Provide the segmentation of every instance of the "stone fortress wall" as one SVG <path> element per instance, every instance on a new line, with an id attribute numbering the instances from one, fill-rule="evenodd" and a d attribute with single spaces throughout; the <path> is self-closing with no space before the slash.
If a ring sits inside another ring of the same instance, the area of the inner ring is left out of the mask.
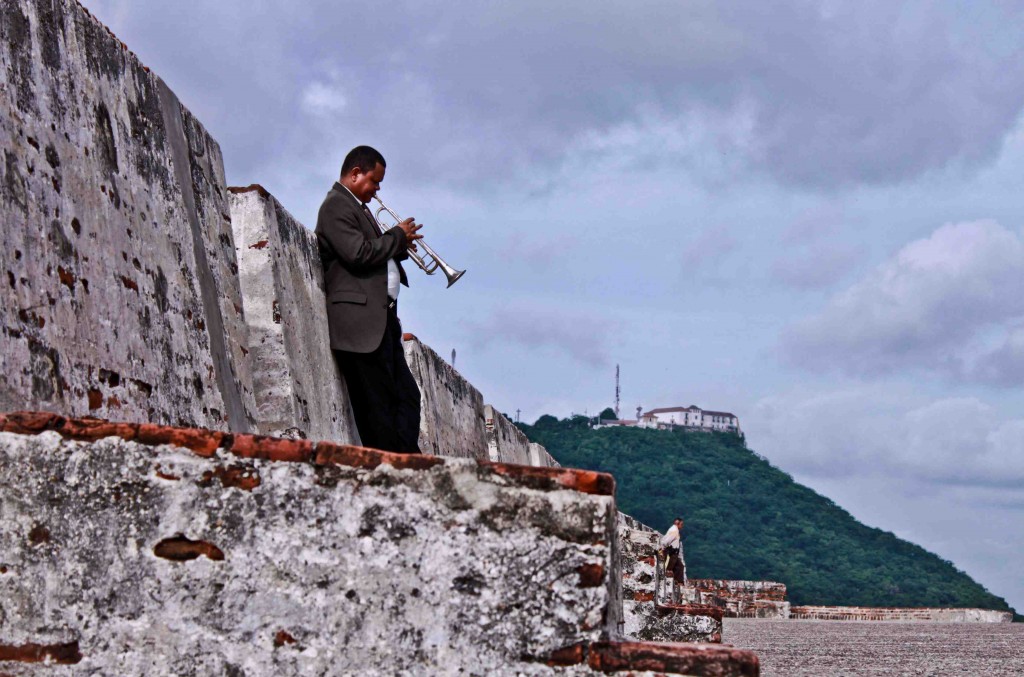
<path id="1" fill-rule="evenodd" d="M 756 655 L 720 647 L 623 641 L 618 631 L 621 597 L 613 479 L 607 475 L 561 468 L 428 347 L 408 336 L 405 350 L 424 397 L 421 446 L 432 455 L 404 456 L 360 448 L 342 382 L 329 357 L 316 246 L 311 235 L 259 186 L 228 190 L 218 145 L 166 85 L 75 0 L 8 0 L 0 5 L 2 41 L 0 204 L 7 246 L 0 250 L 0 341 L 0 673 L 26 675 L 34 662 L 50 662 L 53 674 L 283 674 L 452 674 L 594 674 L 620 671 L 757 675 Z"/>
<path id="2" fill-rule="evenodd" d="M 225 179 L 219 146 L 165 84 L 77 4 L 18 1 L 2 3 L 0 67 L 4 72 L 0 121 L 3 155 L 0 180 L 4 233 L 0 317 L 3 345 L 0 410 L 33 409 L 243 431 L 251 430 L 256 410 L 233 237 L 225 195 Z"/>
<path id="3" fill-rule="evenodd" d="M 3 68 L 10 78 L 2 125 L 5 141 L 2 186 L 7 245 L 0 254 L 5 276 L 0 320 L 5 347 L 0 410 L 33 409 L 127 420 L 358 442 L 343 384 L 331 357 L 323 313 L 324 295 L 316 238 L 262 187 L 227 188 L 219 146 L 162 81 L 77 3 L 24 2 L 5 3 Z M 549 465 L 556 463 L 483 399 L 478 391 L 428 347 L 410 337 L 405 351 L 423 394 L 421 445 L 427 453 Z"/>

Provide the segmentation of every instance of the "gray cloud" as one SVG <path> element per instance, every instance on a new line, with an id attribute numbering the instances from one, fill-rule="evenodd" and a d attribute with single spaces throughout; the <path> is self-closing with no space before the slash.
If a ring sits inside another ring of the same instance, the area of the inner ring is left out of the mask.
<path id="1" fill-rule="evenodd" d="M 902 180 L 952 165 L 974 167 L 991 159 L 1024 103 L 1024 81 L 1020 80 L 1022 12 L 1015 5 L 973 9 L 967 18 L 955 3 L 870 3 L 790 2 L 744 4 L 652 2 L 641 6 L 580 2 L 342 4 L 322 1 L 255 8 L 249 3 L 157 3 L 142 11 L 125 11 L 138 3 L 98 0 L 88 3 L 164 75 L 231 151 L 228 163 L 273 174 L 299 158 L 334 158 L 357 141 L 370 140 L 400 157 L 415 182 L 440 181 L 481 188 L 491 182 L 555 173 L 573 154 L 601 148 L 639 166 L 684 165 L 702 171 L 729 155 L 725 170 L 747 167 L 782 182 L 817 187 Z M 622 139 L 623 130 L 632 130 L 638 144 Z M 675 138 L 701 143 L 662 143 Z"/>
<path id="2" fill-rule="evenodd" d="M 993 331 L 1005 330 L 1017 324 L 1024 310 L 1024 239 L 991 220 L 945 225 L 926 238 L 910 243 L 866 277 L 832 299 L 820 313 L 793 327 L 783 338 L 783 353 L 792 364 L 818 370 L 840 369 L 855 374 L 877 374 L 919 368 L 962 378 L 998 382 L 1005 380 L 1002 368 L 1016 374 L 1021 368 L 1020 340 L 1017 334 L 994 351 L 982 341 Z"/>
<path id="3" fill-rule="evenodd" d="M 728 228 L 724 226 L 712 226 L 704 229 L 684 245 L 681 258 L 680 276 L 686 281 L 699 281 L 712 286 L 725 286 L 735 281 L 735 277 L 728 269 L 731 255 L 738 249 L 739 244 Z"/>
<path id="4" fill-rule="evenodd" d="M 773 461 L 794 472 L 824 478 L 886 477 L 911 479 L 931 485 L 970 487 L 996 492 L 976 494 L 978 501 L 993 496 L 1012 502 L 1004 491 L 1013 490 L 1015 502 L 1024 497 L 1024 419 L 1005 419 L 977 398 L 947 398 L 923 402 L 919 396 L 881 386 L 861 386 L 810 395 L 782 395 L 761 399 L 745 422 L 747 433 L 757 440 L 757 447 Z"/>
<path id="5" fill-rule="evenodd" d="M 771 274 L 774 279 L 785 285 L 795 289 L 808 290 L 828 287 L 837 282 L 852 269 L 864 253 L 861 248 L 841 243 L 820 241 L 789 251 L 772 263 Z"/>
<path id="6" fill-rule="evenodd" d="M 532 350 L 551 350 L 581 364 L 599 367 L 610 364 L 610 338 L 617 329 L 615 322 L 577 310 L 565 309 L 547 309 L 525 304 L 508 304 L 495 309 L 488 318 L 481 321 L 469 321 L 465 323 L 470 344 L 474 349 L 484 349 L 493 345 L 519 346 Z"/>

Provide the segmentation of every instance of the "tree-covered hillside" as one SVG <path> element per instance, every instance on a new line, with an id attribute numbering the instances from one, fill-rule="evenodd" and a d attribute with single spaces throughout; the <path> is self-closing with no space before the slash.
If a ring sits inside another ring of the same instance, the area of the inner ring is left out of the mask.
<path id="1" fill-rule="evenodd" d="M 1009 611 L 1009 605 L 943 559 L 888 532 L 863 525 L 830 500 L 801 485 L 747 448 L 741 438 L 732 434 L 616 428 L 590 429 L 586 418 L 579 416 L 563 420 L 544 415 L 533 425 L 521 426 L 530 439 L 543 445 L 562 465 L 611 472 L 617 480 L 617 499 L 621 510 L 663 532 L 677 514 L 683 516 L 686 560 L 691 577 L 770 580 L 786 583 L 793 604 L 976 607 Z"/>

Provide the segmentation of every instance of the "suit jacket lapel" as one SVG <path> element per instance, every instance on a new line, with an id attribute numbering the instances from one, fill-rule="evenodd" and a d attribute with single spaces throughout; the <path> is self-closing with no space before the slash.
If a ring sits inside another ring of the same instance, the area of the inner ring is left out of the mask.
<path id="1" fill-rule="evenodd" d="M 381 236 L 381 232 L 378 228 L 371 220 L 364 206 L 346 187 L 336 182 L 334 186 L 334 190 L 338 191 L 347 197 L 355 206 L 359 214 L 360 220 L 364 227 L 364 232 L 370 238 L 375 239 Z"/>

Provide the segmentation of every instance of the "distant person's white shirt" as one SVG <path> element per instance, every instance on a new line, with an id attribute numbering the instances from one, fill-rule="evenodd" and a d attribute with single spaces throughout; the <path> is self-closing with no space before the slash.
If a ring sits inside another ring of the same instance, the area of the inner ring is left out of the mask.
<path id="1" fill-rule="evenodd" d="M 388 260 L 387 290 L 388 296 L 393 300 L 397 300 L 400 289 L 400 274 L 397 262 L 393 259 Z M 363 203 L 344 185 L 340 184 L 369 212 L 371 218 L 381 231 L 383 230 L 370 209 L 367 204 Z"/>
<path id="2" fill-rule="evenodd" d="M 678 527 L 674 524 L 673 524 L 661 539 L 660 543 L 663 548 L 679 548 L 680 540 L 680 535 Z"/>

